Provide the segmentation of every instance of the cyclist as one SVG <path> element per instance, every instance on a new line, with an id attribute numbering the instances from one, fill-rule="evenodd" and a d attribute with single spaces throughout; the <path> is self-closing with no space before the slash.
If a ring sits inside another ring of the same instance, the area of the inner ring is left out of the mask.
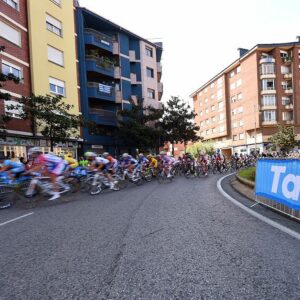
<path id="1" fill-rule="evenodd" d="M 145 157 L 143 153 L 139 153 L 138 158 L 138 164 L 137 168 L 138 167 L 140 171 L 144 170 L 146 166 L 149 162 L 147 158 Z"/>
<path id="2" fill-rule="evenodd" d="M 118 162 L 117 159 L 116 159 L 111 155 L 107 152 L 105 152 L 102 154 L 103 158 L 107 159 L 109 162 L 109 166 L 112 171 L 112 173 L 116 173 L 114 172 L 116 171 L 118 166 Z"/>
<path id="3" fill-rule="evenodd" d="M 64 160 L 68 163 L 69 168 L 71 171 L 78 167 L 79 165 L 78 161 L 74 158 L 73 157 L 72 153 L 68 153 L 68 154 L 64 156 Z"/>
<path id="4" fill-rule="evenodd" d="M 205 176 L 208 176 L 208 157 L 206 153 L 202 152 L 200 152 L 199 157 L 199 162 L 201 165 L 204 172 Z"/>
<path id="5" fill-rule="evenodd" d="M 88 160 L 87 161 L 84 157 L 80 157 L 79 164 L 79 166 L 83 167 L 87 167 L 89 163 Z"/>
<path id="6" fill-rule="evenodd" d="M 0 170 L 0 172 L 5 172 L 5 173 L 10 180 L 12 182 L 14 178 L 18 178 L 22 172 L 23 173 L 25 170 L 25 165 L 17 159 L 5 159 L 4 157 L 0 157 L 0 162 L 2 166 Z"/>
<path id="7" fill-rule="evenodd" d="M 123 169 L 128 169 L 128 172 L 131 173 L 132 173 L 135 168 L 136 167 L 138 163 L 136 159 L 135 159 L 130 155 L 128 153 L 124 153 L 122 156 L 121 161 L 121 165 Z"/>
<path id="8" fill-rule="evenodd" d="M 59 176 L 61 176 L 65 168 L 65 164 L 63 159 L 51 153 L 43 154 L 43 150 L 39 147 L 35 147 L 30 149 L 29 150 L 29 155 L 31 155 L 34 160 L 34 167 L 29 171 L 32 172 L 40 172 L 47 173 L 50 177 L 51 182 L 53 187 L 53 192 L 52 197 L 47 200 L 51 201 L 60 198 L 58 179 Z"/>
<path id="9" fill-rule="evenodd" d="M 172 176 L 171 172 L 171 168 L 173 161 L 166 153 L 165 151 L 161 151 L 160 153 L 162 161 L 163 166 L 167 172 L 167 178 L 171 178 Z"/>

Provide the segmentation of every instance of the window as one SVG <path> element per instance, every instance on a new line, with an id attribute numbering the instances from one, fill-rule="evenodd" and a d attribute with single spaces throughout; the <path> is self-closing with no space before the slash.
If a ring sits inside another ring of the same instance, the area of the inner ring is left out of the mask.
<path id="1" fill-rule="evenodd" d="M 275 90 L 275 80 L 273 79 L 266 79 L 262 80 L 262 90 Z"/>
<path id="2" fill-rule="evenodd" d="M 218 86 L 222 85 L 223 81 L 223 78 L 222 77 L 218 79 L 217 82 Z"/>
<path id="3" fill-rule="evenodd" d="M 239 135 L 239 139 L 242 140 L 244 139 L 244 133 L 240 133 Z"/>
<path id="4" fill-rule="evenodd" d="M 244 126 L 244 121 L 242 120 L 240 120 L 239 125 L 240 127 Z"/>
<path id="5" fill-rule="evenodd" d="M 229 76 L 231 78 L 236 74 L 234 73 L 236 72 L 232 71 Z"/>
<path id="6" fill-rule="evenodd" d="M 209 135 L 210 133 L 210 129 L 206 130 L 206 135 Z"/>
<path id="7" fill-rule="evenodd" d="M 224 132 L 225 130 L 225 126 L 223 125 L 221 125 L 219 129 L 220 132 Z"/>
<path id="8" fill-rule="evenodd" d="M 215 84 L 213 83 L 211 83 L 210 87 L 211 89 L 214 88 Z"/>
<path id="9" fill-rule="evenodd" d="M 215 116 L 211 118 L 211 121 L 214 122 L 216 121 L 216 117 Z"/>
<path id="10" fill-rule="evenodd" d="M 205 88 L 204 92 L 206 93 L 207 92 L 207 88 Z"/>
<path id="11" fill-rule="evenodd" d="M 280 49 L 280 54 L 281 58 L 285 58 L 288 57 L 288 52 L 281 50 Z"/>
<path id="12" fill-rule="evenodd" d="M 3 0 L 3 1 L 13 8 L 18 10 L 19 4 L 19 0 Z"/>
<path id="13" fill-rule="evenodd" d="M 242 93 L 239 93 L 237 96 L 238 101 L 239 100 L 242 100 Z"/>
<path id="14" fill-rule="evenodd" d="M 287 82 L 288 81 L 284 81 L 281 83 L 283 90 L 287 90 L 292 89 L 291 83 Z"/>
<path id="15" fill-rule="evenodd" d="M 61 66 L 65 65 L 64 64 L 64 56 L 63 52 L 48 45 L 48 60 L 52 62 Z"/>
<path id="16" fill-rule="evenodd" d="M 205 124 L 204 123 L 202 120 L 200 123 L 200 127 L 201 127 Z"/>
<path id="17" fill-rule="evenodd" d="M 52 2 L 59 6 L 61 6 L 61 0 L 51 0 Z"/>
<path id="18" fill-rule="evenodd" d="M 238 87 L 241 86 L 242 83 L 242 79 L 238 79 L 236 83 L 237 88 Z"/>
<path id="19" fill-rule="evenodd" d="M 263 111 L 263 121 L 276 121 L 276 111 L 274 110 L 266 110 L 268 111 Z"/>
<path id="20" fill-rule="evenodd" d="M 50 93 L 56 94 L 58 95 L 65 96 L 65 82 L 51 77 L 49 79 Z"/>
<path id="21" fill-rule="evenodd" d="M 239 140 L 238 139 L 237 135 L 233 135 L 233 140 L 235 141 Z"/>
<path id="22" fill-rule="evenodd" d="M 199 115 L 200 114 L 201 117 L 203 115 L 203 111 L 200 111 Z"/>
<path id="23" fill-rule="evenodd" d="M 236 96 L 232 96 L 231 98 L 231 102 L 234 103 L 235 103 L 237 99 L 236 100 Z"/>
<path id="24" fill-rule="evenodd" d="M 2 61 L 2 73 L 6 75 L 11 74 L 13 74 L 15 77 L 22 78 L 21 69 L 21 68 L 17 66 L 12 64 L 5 61 Z"/>
<path id="25" fill-rule="evenodd" d="M 50 31 L 60 36 L 62 36 L 62 23 L 56 19 L 50 16 L 51 15 L 46 15 L 46 28 Z"/>
<path id="26" fill-rule="evenodd" d="M 292 98 L 286 97 L 282 97 L 282 104 L 284 105 L 288 105 L 292 102 L 291 99 Z"/>
<path id="27" fill-rule="evenodd" d="M 276 99 L 275 95 L 263 95 L 262 98 L 262 106 L 275 106 L 276 104 Z"/>
<path id="28" fill-rule="evenodd" d="M 223 109 L 224 103 L 223 102 L 219 102 L 218 105 L 218 109 L 221 110 Z"/>
<path id="29" fill-rule="evenodd" d="M 0 37 L 1 37 L 19 46 L 21 46 L 21 32 L 12 27 L 1 21 L 0 22 Z"/>
<path id="30" fill-rule="evenodd" d="M 242 106 L 238 108 L 238 113 L 243 113 L 243 107 Z"/>
<path id="31" fill-rule="evenodd" d="M 205 122 L 207 124 L 211 123 L 210 122 L 209 119 L 206 119 Z"/>
<path id="32" fill-rule="evenodd" d="M 215 100 L 215 95 L 214 94 L 212 95 L 211 96 L 212 101 L 214 98 Z"/>
<path id="33" fill-rule="evenodd" d="M 20 118 L 20 114 L 24 111 L 23 110 L 21 107 L 18 109 L 8 109 L 8 107 L 12 105 L 16 106 L 21 104 L 16 101 L 10 100 L 6 100 L 5 103 L 5 115 L 16 118 Z"/>
<path id="34" fill-rule="evenodd" d="M 155 90 L 148 88 L 147 91 L 147 97 L 151 99 L 155 99 Z"/>
<path id="35" fill-rule="evenodd" d="M 206 114 L 208 114 L 209 110 L 208 111 L 208 107 L 205 111 Z"/>
<path id="36" fill-rule="evenodd" d="M 217 129 L 216 131 L 216 128 L 212 128 L 212 133 L 216 133 Z"/>
<path id="37" fill-rule="evenodd" d="M 282 117 L 283 121 L 289 121 L 293 120 L 293 116 L 292 112 L 282 112 Z"/>
<path id="38" fill-rule="evenodd" d="M 212 105 L 211 107 L 211 111 L 215 111 L 215 105 Z"/>
<path id="39" fill-rule="evenodd" d="M 200 100 L 199 105 L 199 106 L 203 106 L 203 104 Z"/>
<path id="40" fill-rule="evenodd" d="M 230 85 L 230 90 L 231 90 L 235 89 L 235 85 L 236 87 L 235 83 L 235 82 Z"/>
<path id="41" fill-rule="evenodd" d="M 153 52 L 152 48 L 146 46 L 145 51 L 146 56 L 151 57 L 153 57 Z"/>
<path id="42" fill-rule="evenodd" d="M 224 120 L 225 115 L 223 114 L 225 113 L 221 113 L 219 116 L 219 120 L 221 121 Z"/>
<path id="43" fill-rule="evenodd" d="M 223 92 L 220 88 L 217 93 L 217 98 L 218 100 L 222 99 L 223 93 Z"/>
<path id="44" fill-rule="evenodd" d="M 237 122 L 234 122 L 233 124 L 233 128 L 237 128 L 238 126 Z"/>
<path id="45" fill-rule="evenodd" d="M 291 73 L 290 70 L 290 68 L 286 66 L 281 66 L 281 74 L 287 74 Z"/>
<path id="46" fill-rule="evenodd" d="M 265 63 L 267 64 L 263 64 L 262 63 L 261 68 L 260 70 L 262 75 L 273 74 L 275 74 L 275 64 L 273 63 Z"/>
<path id="47" fill-rule="evenodd" d="M 202 92 L 201 93 L 200 91 L 199 96 L 202 96 Z"/>
<path id="48" fill-rule="evenodd" d="M 152 78 L 154 78 L 154 70 L 151 68 L 147 67 L 146 70 L 147 77 Z"/>
<path id="49" fill-rule="evenodd" d="M 241 71 L 241 66 L 238 66 L 237 69 L 237 73 L 240 73 Z"/>
<path id="50" fill-rule="evenodd" d="M 207 98 L 203 101 L 206 103 L 208 103 L 208 99 Z"/>

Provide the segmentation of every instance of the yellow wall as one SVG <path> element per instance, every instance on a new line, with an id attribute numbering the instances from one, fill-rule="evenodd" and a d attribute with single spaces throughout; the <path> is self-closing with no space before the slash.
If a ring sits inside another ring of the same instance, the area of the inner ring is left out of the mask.
<path id="1" fill-rule="evenodd" d="M 50 94 L 49 85 L 49 76 L 65 82 L 66 96 L 64 99 L 66 103 L 75 105 L 72 113 L 78 114 L 79 110 L 78 85 L 77 81 L 76 44 L 73 0 L 61 0 L 61 6 L 59 7 L 50 0 L 27 0 L 28 4 L 28 16 L 29 36 L 30 50 L 31 68 L 32 90 L 35 95 L 43 95 Z M 54 64 L 48 61 L 48 53 L 47 46 L 49 45 L 64 52 L 64 67 Z M 46 13 L 62 22 L 62 29 L 63 35 L 61 37 L 46 29 Z"/>

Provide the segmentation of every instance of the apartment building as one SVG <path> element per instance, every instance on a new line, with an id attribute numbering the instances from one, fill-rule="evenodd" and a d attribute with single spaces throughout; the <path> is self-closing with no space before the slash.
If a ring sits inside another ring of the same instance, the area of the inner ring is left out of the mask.
<path id="1" fill-rule="evenodd" d="M 82 113 L 85 118 L 96 122 L 99 129 L 99 134 L 93 134 L 86 129 L 83 130 L 83 148 L 99 152 L 107 151 L 114 153 L 130 150 L 124 145 L 119 145 L 113 136 L 117 128 L 117 111 L 125 109 L 130 109 L 133 103 L 140 101 L 146 106 L 159 107 L 163 91 L 163 86 L 161 82 L 162 68 L 161 64 L 162 44 L 155 44 L 88 10 L 84 8 L 77 8 L 77 21 L 78 47 L 80 69 L 81 103 Z"/>
<path id="2" fill-rule="evenodd" d="M 277 124 L 289 125 L 294 124 L 298 141 L 300 138 L 300 38 L 296 42 L 272 44 L 259 44 L 250 49 L 239 49 L 240 57 L 235 61 L 191 94 L 194 105 L 194 111 L 198 114 L 194 121 L 200 126 L 199 135 L 208 140 L 215 142 L 216 147 L 221 149 L 226 156 L 235 152 L 248 153 L 256 149 L 262 152 L 269 146 L 269 136 L 275 133 Z"/>
<path id="3" fill-rule="evenodd" d="M 75 31 L 75 11 L 76 1 L 70 0 L 45 0 L 41 1 L 31 0 L 27 0 L 29 37 L 30 47 L 31 76 L 32 92 L 36 95 L 45 95 L 49 94 L 62 96 L 65 102 L 74 106 L 72 113 L 79 114 L 80 110 L 79 92 L 77 64 L 78 63 L 76 49 L 77 43 L 76 39 L 77 35 Z M 74 139 L 66 143 L 56 145 L 54 150 L 58 154 L 63 154 L 66 152 L 76 152 L 78 145 L 78 141 Z M 40 145 L 45 151 L 49 151 L 49 141 L 40 139 Z"/>
<path id="4" fill-rule="evenodd" d="M 5 155 L 26 156 L 26 148 L 35 144 L 35 141 L 32 137 L 30 122 L 20 119 L 20 112 L 17 110 L 7 110 L 8 106 L 12 104 L 16 105 L 19 98 L 23 96 L 29 96 L 31 92 L 30 65 L 29 58 L 28 32 L 27 25 L 27 13 L 26 0 L 0 0 L 0 46 L 5 47 L 4 51 L 0 52 L 0 62 L 1 72 L 6 75 L 11 73 L 20 79 L 20 83 L 16 84 L 10 81 L 4 82 L 1 92 L 10 94 L 12 99 L 8 101 L 0 100 L 0 113 L 2 116 L 7 115 L 11 117 L 10 121 L 6 123 L 6 131 L 0 134 L 0 153 Z"/>

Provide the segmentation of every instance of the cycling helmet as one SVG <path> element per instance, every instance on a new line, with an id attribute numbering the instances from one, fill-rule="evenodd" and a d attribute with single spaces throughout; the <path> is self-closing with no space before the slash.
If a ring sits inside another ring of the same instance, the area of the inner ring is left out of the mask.
<path id="1" fill-rule="evenodd" d="M 160 154 L 161 155 L 166 155 L 166 152 L 165 151 L 161 151 Z"/>
<path id="2" fill-rule="evenodd" d="M 85 152 L 84 155 L 86 157 L 96 157 L 97 156 L 96 153 L 92 152 Z"/>
<path id="3" fill-rule="evenodd" d="M 110 155 L 109 154 L 108 152 L 107 152 L 105 152 L 101 155 L 105 158 Z"/>
<path id="4" fill-rule="evenodd" d="M 130 155 L 128 153 L 123 153 L 122 158 L 126 158 Z"/>
<path id="5" fill-rule="evenodd" d="M 36 153 L 43 153 L 42 148 L 40 147 L 34 147 L 29 149 L 29 154 Z"/>
<path id="6" fill-rule="evenodd" d="M 151 158 L 152 156 L 152 154 L 148 154 L 147 157 L 147 158 Z"/>
<path id="7" fill-rule="evenodd" d="M 139 153 L 138 155 L 139 157 L 143 157 L 145 155 L 143 153 Z"/>
<path id="8" fill-rule="evenodd" d="M 73 153 L 69 152 L 69 154 L 68 152 L 66 156 L 69 157 L 73 157 Z"/>

